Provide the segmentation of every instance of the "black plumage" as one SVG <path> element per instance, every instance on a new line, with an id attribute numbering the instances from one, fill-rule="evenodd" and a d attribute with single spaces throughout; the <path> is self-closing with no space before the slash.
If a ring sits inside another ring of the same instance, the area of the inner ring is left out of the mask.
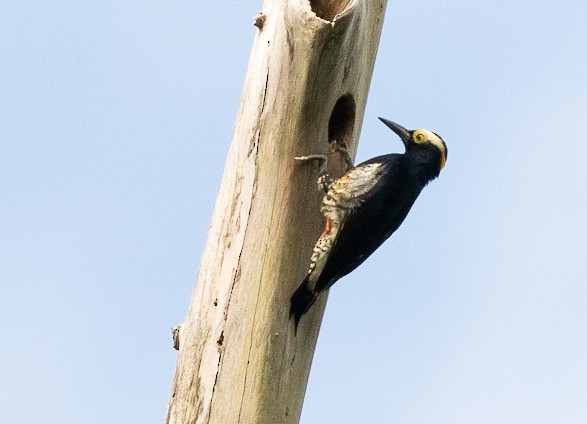
<path id="1" fill-rule="evenodd" d="M 399 228 L 422 190 L 429 182 L 438 176 L 446 161 L 447 149 L 443 140 L 435 133 L 425 130 L 410 131 L 384 118 L 379 118 L 402 139 L 406 150 L 404 154 L 389 154 L 373 158 L 351 168 L 342 176 L 327 186 L 321 209 L 326 218 L 325 228 L 314 249 L 307 275 L 292 297 L 290 313 L 294 318 L 296 330 L 302 316 L 312 305 L 318 296 L 333 285 L 338 280 L 358 267 L 388 238 Z"/>

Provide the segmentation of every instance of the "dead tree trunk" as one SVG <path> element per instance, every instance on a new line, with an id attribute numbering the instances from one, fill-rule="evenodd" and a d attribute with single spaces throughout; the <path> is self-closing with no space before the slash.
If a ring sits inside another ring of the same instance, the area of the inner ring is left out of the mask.
<path id="1" fill-rule="evenodd" d="M 296 336 L 288 314 L 290 297 L 305 275 L 313 245 L 320 233 L 323 222 L 319 209 L 321 195 L 316 189 L 317 169 L 311 165 L 296 163 L 294 156 L 329 152 L 329 142 L 345 141 L 354 157 L 387 0 L 266 0 L 261 13 L 255 18 L 258 34 L 254 43 L 240 107 L 208 237 L 187 318 L 178 335 L 179 354 L 167 418 L 167 423 L 222 423 L 269 424 L 298 422 L 325 302 L 322 298 L 302 320 Z M 343 165 L 340 155 L 332 152 L 329 167 L 333 175 L 340 175 Z"/>

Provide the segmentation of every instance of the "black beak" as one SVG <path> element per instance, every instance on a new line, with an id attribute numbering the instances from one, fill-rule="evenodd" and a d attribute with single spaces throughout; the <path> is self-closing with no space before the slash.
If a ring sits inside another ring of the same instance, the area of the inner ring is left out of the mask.
<path id="1" fill-rule="evenodd" d="M 406 147 L 411 139 L 411 132 L 409 131 L 405 128 L 400 125 L 381 117 L 379 117 L 379 121 L 380 120 L 388 127 L 399 136 Z"/>

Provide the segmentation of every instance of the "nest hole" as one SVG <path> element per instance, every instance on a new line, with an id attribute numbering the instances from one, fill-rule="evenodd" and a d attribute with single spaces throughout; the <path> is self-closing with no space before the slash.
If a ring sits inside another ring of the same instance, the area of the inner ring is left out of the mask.
<path id="1" fill-rule="evenodd" d="M 356 105 L 353 96 L 349 94 L 346 94 L 339 98 L 334 107 L 329 121 L 328 130 L 328 139 L 330 144 L 342 143 L 348 145 L 353 133 L 355 123 Z"/>

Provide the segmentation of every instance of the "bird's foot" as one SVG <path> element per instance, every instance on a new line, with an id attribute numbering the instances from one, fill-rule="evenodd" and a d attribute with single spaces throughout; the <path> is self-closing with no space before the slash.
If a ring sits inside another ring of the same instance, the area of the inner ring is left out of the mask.
<path id="1" fill-rule="evenodd" d="M 353 160 L 350 155 L 347 143 L 343 140 L 334 140 L 331 144 L 331 152 L 336 152 L 340 154 L 342 160 L 345 164 L 347 170 L 354 166 Z"/>
<path id="2" fill-rule="evenodd" d="M 295 157 L 295 160 L 302 162 L 314 161 L 318 162 L 320 176 L 317 181 L 319 189 L 327 193 L 335 180 L 327 173 L 328 163 L 328 156 L 323 154 L 311 154 L 313 155 L 299 156 Z M 353 161 L 348 150 L 348 146 L 344 140 L 334 140 L 330 146 L 330 152 L 339 154 L 346 167 L 345 171 L 353 167 L 354 166 Z"/>

